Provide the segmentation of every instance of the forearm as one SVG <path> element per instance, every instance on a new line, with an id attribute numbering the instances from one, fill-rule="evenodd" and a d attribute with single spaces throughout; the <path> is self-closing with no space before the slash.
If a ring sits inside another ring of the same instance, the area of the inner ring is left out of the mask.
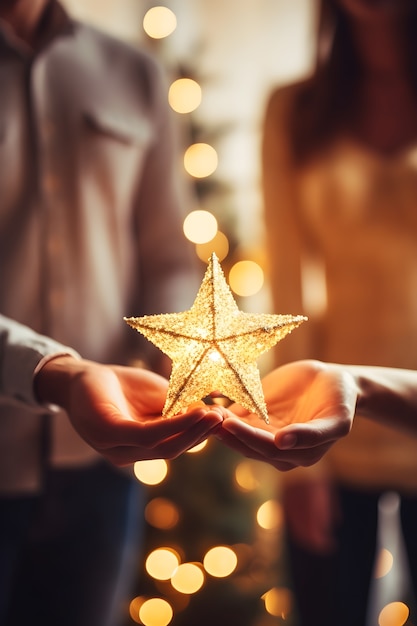
<path id="1" fill-rule="evenodd" d="M 357 416 L 369 418 L 396 428 L 402 429 L 417 435 L 417 371 L 368 366 L 352 366 L 338 365 L 337 367 L 349 372 L 353 377 L 357 390 L 358 396 L 356 408 Z"/>
<path id="2" fill-rule="evenodd" d="M 78 357 L 77 353 L 70 348 L 59 343 L 50 338 L 35 332 L 31 329 L 10 319 L 0 315 L 0 393 L 5 396 L 13 397 L 28 404 L 35 404 L 37 400 L 33 388 L 33 376 L 36 368 L 43 358 L 57 354 L 70 354 L 74 357 Z"/>

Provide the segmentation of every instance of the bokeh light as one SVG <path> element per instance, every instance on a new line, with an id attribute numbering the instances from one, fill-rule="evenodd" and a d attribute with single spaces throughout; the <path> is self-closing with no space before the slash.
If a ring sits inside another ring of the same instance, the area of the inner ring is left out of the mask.
<path id="1" fill-rule="evenodd" d="M 384 607 L 381 611 L 378 618 L 378 626 L 404 626 L 408 619 L 410 611 L 406 604 L 402 602 L 391 602 Z"/>
<path id="2" fill-rule="evenodd" d="M 254 559 L 254 552 L 256 552 L 253 545 L 241 543 L 238 544 L 234 544 L 233 547 L 234 552 L 236 553 L 238 564 L 239 569 L 247 568 L 253 563 Z M 255 580 L 255 577 L 251 576 L 251 581 Z"/>
<path id="3" fill-rule="evenodd" d="M 143 603 L 139 610 L 139 618 L 144 626 L 166 626 L 171 622 L 173 615 L 173 610 L 170 604 L 164 599 L 155 597 L 147 600 Z"/>
<path id="4" fill-rule="evenodd" d="M 238 486 L 241 490 L 246 491 L 252 491 L 256 489 L 260 486 L 260 482 L 255 475 L 253 463 L 249 459 L 241 462 L 236 466 L 235 471 L 235 479 Z"/>
<path id="5" fill-rule="evenodd" d="M 392 568 L 393 564 L 393 556 L 391 552 L 386 548 L 382 548 L 379 552 L 377 558 L 375 569 L 375 575 L 374 573 L 375 578 L 381 578 L 385 576 L 389 573 Z"/>
<path id="6" fill-rule="evenodd" d="M 205 440 L 186 451 L 191 454 L 197 453 L 201 451 L 207 446 L 208 441 L 206 438 Z"/>
<path id="7" fill-rule="evenodd" d="M 207 243 L 215 237 L 218 227 L 216 217 L 211 213 L 204 210 L 194 210 L 187 215 L 183 224 L 183 230 L 187 239 L 194 243 Z"/>
<path id="8" fill-rule="evenodd" d="M 146 570 L 151 577 L 160 580 L 169 580 L 180 563 L 180 557 L 176 551 L 167 547 L 160 547 L 151 552 L 146 559 L 145 564 Z"/>
<path id="9" fill-rule="evenodd" d="M 250 296 L 254 295 L 260 291 L 264 282 L 264 274 L 260 265 L 253 261 L 247 260 L 237 262 L 233 265 L 229 273 L 229 284 L 232 290 L 239 296 Z"/>
<path id="10" fill-rule="evenodd" d="M 213 252 L 216 254 L 220 262 L 224 260 L 227 256 L 229 252 L 229 243 L 228 239 L 224 233 L 218 230 L 214 238 L 208 242 L 203 244 L 196 244 L 196 253 L 199 259 L 200 259 L 205 263 L 207 263 Z"/>
<path id="11" fill-rule="evenodd" d="M 175 14 L 169 8 L 162 6 L 156 6 L 149 9 L 145 15 L 143 21 L 143 26 L 144 30 L 148 36 L 154 39 L 160 39 L 169 36 L 176 29 L 177 21 Z"/>
<path id="12" fill-rule="evenodd" d="M 129 612 L 131 619 L 137 623 L 140 623 L 139 612 L 140 608 L 144 602 L 145 602 L 146 598 L 142 596 L 138 596 L 134 598 L 130 601 L 129 608 Z"/>
<path id="13" fill-rule="evenodd" d="M 167 498 L 157 497 L 149 501 L 145 509 L 145 518 L 148 524 L 156 528 L 163 530 L 167 530 L 175 527 L 179 521 L 180 515 L 177 505 Z"/>
<path id="14" fill-rule="evenodd" d="M 184 166 L 186 171 L 192 176 L 196 178 L 202 178 L 210 176 L 217 169 L 218 161 L 217 151 L 210 145 L 206 143 L 195 143 L 188 147 L 184 155 Z"/>
<path id="15" fill-rule="evenodd" d="M 181 593 L 186 594 L 193 594 L 200 590 L 203 585 L 205 580 L 203 570 L 199 564 L 191 563 L 184 563 L 179 565 L 171 578 L 171 583 L 174 588 Z"/>
<path id="16" fill-rule="evenodd" d="M 204 557 L 203 564 L 206 571 L 211 575 L 215 577 L 221 578 L 229 576 L 235 569 L 237 565 L 237 558 L 236 554 L 232 548 L 225 546 L 216 546 L 209 550 Z"/>
<path id="17" fill-rule="evenodd" d="M 202 98 L 202 91 L 200 85 L 195 80 L 188 78 L 179 78 L 172 83 L 169 89 L 168 96 L 169 103 L 173 110 L 182 114 L 189 113 L 197 109 L 201 102 Z"/>
<path id="18" fill-rule="evenodd" d="M 283 521 L 283 517 L 282 508 L 279 502 L 273 499 L 271 499 L 263 503 L 258 509 L 256 517 L 258 523 L 261 528 L 268 530 L 276 529 L 282 526 Z"/>
<path id="19" fill-rule="evenodd" d="M 292 594 L 290 590 L 284 587 L 281 588 L 275 587 L 266 592 L 262 597 L 265 603 L 265 610 L 271 615 L 282 618 L 284 621 L 292 610 L 293 602 Z"/>
<path id="20" fill-rule="evenodd" d="M 151 460 L 135 461 L 134 468 L 134 473 L 137 479 L 141 482 L 148 485 L 155 485 L 161 483 L 167 475 L 168 471 L 168 463 L 163 459 L 155 459 Z"/>

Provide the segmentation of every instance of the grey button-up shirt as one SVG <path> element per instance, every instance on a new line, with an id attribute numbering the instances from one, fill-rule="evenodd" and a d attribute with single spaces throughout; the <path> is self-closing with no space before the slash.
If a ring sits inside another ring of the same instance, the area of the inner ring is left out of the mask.
<path id="1" fill-rule="evenodd" d="M 69 20 L 59 5 L 51 3 L 44 17 L 37 51 L 28 51 L 4 28 L 0 30 L 0 314 L 13 319 L 91 359 L 107 362 L 127 362 L 138 354 L 141 339 L 122 321 L 123 316 L 184 310 L 189 307 L 197 289 L 190 253 L 182 232 L 183 210 L 176 146 L 161 68 L 147 55 L 89 27 Z M 0 377 L 0 491 L 32 488 L 38 484 L 39 449 L 36 444 L 39 427 L 38 413 L 7 391 Z M 69 446 L 70 436 L 56 431 L 53 462 L 76 462 L 78 442 Z M 15 458 L 21 457 L 20 451 L 31 449 L 31 460 L 26 453 L 19 468 L 4 450 L 16 449 Z M 64 415 L 58 415 L 58 430 L 70 428 Z M 91 455 L 80 442 L 81 457 Z M 2 459 L 9 458 L 9 466 L 2 467 Z"/>

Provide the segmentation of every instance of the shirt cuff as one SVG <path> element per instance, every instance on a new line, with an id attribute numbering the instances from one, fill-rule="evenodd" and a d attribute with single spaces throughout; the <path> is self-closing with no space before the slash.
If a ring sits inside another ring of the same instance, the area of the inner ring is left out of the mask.
<path id="1" fill-rule="evenodd" d="M 38 363 L 35 368 L 33 374 L 33 380 L 45 365 L 56 358 L 63 356 L 70 356 L 77 359 L 81 359 L 80 355 L 74 352 L 67 350 L 44 356 Z"/>

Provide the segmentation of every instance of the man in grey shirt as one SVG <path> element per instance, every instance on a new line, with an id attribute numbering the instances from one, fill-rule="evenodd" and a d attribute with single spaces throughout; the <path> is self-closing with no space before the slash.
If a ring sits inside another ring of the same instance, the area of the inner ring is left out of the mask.
<path id="1" fill-rule="evenodd" d="M 87 26 L 71 20 L 57 2 L 46 0 L 1 0 L 0 9 L 0 249 L 1 374 L 0 383 L 0 622 L 9 626 L 28 622 L 45 626 L 116 626 L 126 591 L 118 595 L 121 580 L 130 580 L 129 552 L 136 557 L 143 493 L 127 472 L 114 468 L 81 438 L 61 410 L 47 411 L 27 397 L 28 374 L 44 356 L 63 353 L 95 362 L 127 365 L 140 358 L 156 371 L 163 366 L 123 321 L 123 316 L 178 311 L 189 307 L 197 289 L 189 250 L 182 233 L 182 200 L 176 169 L 176 149 L 163 76 L 153 58 Z"/>

